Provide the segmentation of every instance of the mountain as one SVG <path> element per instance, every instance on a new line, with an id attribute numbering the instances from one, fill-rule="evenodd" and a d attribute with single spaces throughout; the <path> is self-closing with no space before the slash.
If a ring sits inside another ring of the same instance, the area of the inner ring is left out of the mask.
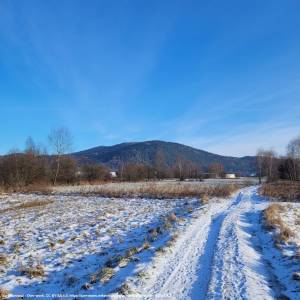
<path id="1" fill-rule="evenodd" d="M 249 156 L 242 157 L 240 158 L 236 157 L 222 156 L 181 144 L 177 143 L 161 141 L 146 141 L 144 142 L 139 142 L 123 143 L 111 146 L 101 146 L 78 152 L 71 154 L 75 159 L 81 162 L 86 162 L 101 163 L 106 165 L 113 169 L 117 169 L 121 163 L 134 162 L 141 162 L 153 165 L 158 152 L 163 153 L 166 163 L 170 166 L 174 164 L 178 156 L 190 161 L 198 165 L 205 169 L 213 162 L 219 162 L 223 164 L 226 172 L 231 173 L 238 173 L 242 175 L 249 175 L 255 172 L 255 157 Z"/>

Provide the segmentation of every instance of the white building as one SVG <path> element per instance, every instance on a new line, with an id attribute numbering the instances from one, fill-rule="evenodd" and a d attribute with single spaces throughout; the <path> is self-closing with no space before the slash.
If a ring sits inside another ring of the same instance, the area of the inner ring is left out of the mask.
<path id="1" fill-rule="evenodd" d="M 227 173 L 229 174 L 225 174 L 225 178 L 228 179 L 235 179 L 236 177 L 236 175 L 232 173 Z"/>
<path id="2" fill-rule="evenodd" d="M 110 174 L 111 178 L 116 178 L 117 177 L 117 173 L 115 171 L 111 171 Z"/>

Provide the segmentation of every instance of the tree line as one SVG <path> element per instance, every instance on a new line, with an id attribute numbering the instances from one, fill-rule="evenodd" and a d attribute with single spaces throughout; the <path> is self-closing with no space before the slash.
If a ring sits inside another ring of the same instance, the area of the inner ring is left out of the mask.
<path id="1" fill-rule="evenodd" d="M 73 184 L 81 180 L 85 180 L 89 181 L 96 180 L 107 180 L 110 176 L 109 170 L 103 166 L 91 164 L 83 164 L 79 167 L 77 162 L 72 156 L 68 155 L 72 146 L 72 136 L 68 129 L 63 127 L 52 130 L 48 137 L 51 154 L 50 156 L 44 146 L 38 146 L 30 136 L 26 141 L 24 151 L 12 150 L 0 159 L 0 186 L 9 189 L 13 189 L 17 190 L 30 185 L 40 185 Z"/>
<path id="2" fill-rule="evenodd" d="M 140 162 L 140 163 L 133 162 L 121 163 L 117 173 L 120 180 L 131 181 L 150 179 L 177 179 L 181 180 L 190 179 L 218 178 L 223 178 L 225 175 L 224 167 L 222 163 L 216 162 L 212 163 L 205 169 L 200 165 L 186 159 L 179 155 L 176 156 L 175 162 L 171 165 L 167 165 L 163 151 L 158 150 L 155 156 L 153 163 L 151 165 Z"/>
<path id="3" fill-rule="evenodd" d="M 113 180 L 130 181 L 175 178 L 182 180 L 188 178 L 201 179 L 205 177 L 223 177 L 225 173 L 223 165 L 216 162 L 211 164 L 204 172 L 201 166 L 183 158 L 179 155 L 171 167 L 166 164 L 163 152 L 159 151 L 156 153 L 153 164 L 149 165 L 141 162 L 120 162 L 117 172 L 117 178 L 112 178 L 111 173 L 109 168 L 102 164 L 77 162 L 70 154 L 72 147 L 72 135 L 68 129 L 63 127 L 52 130 L 48 136 L 48 140 L 50 155 L 45 147 L 38 145 L 30 136 L 26 141 L 24 151 L 12 150 L 0 159 L 0 186 L 10 189 L 21 189 L 28 186 L 37 185 L 77 184 L 81 182 L 87 182 L 91 183 L 97 181 Z"/>
<path id="4" fill-rule="evenodd" d="M 268 182 L 275 181 L 281 179 L 293 181 L 300 181 L 300 136 L 289 142 L 285 156 L 278 156 L 274 150 L 258 149 L 256 157 L 257 157 L 257 174 L 261 183 L 262 177 L 266 177 Z"/>

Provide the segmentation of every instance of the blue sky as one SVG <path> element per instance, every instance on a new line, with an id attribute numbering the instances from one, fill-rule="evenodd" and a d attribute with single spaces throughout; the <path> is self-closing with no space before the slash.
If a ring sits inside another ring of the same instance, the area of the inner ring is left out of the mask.
<path id="1" fill-rule="evenodd" d="M 300 134 L 300 1 L 281 1 L 239 1 L 189 1 L 91 0 L 87 1 L 43 0 L 12 1 L 0 0 L 0 153 L 5 153 L 12 148 L 22 148 L 26 137 L 30 135 L 38 142 L 47 143 L 48 132 L 54 127 L 67 126 L 72 132 L 74 139 L 73 151 L 101 145 L 109 145 L 126 141 L 137 141 L 157 139 L 180 142 L 215 153 L 239 156 L 255 154 L 257 147 L 272 147 L 283 155 L 288 140 Z"/>

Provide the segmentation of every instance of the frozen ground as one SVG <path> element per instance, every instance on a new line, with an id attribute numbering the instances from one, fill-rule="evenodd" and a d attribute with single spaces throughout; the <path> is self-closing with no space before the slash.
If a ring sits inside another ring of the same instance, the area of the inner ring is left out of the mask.
<path id="1" fill-rule="evenodd" d="M 122 296 L 126 298 L 162 299 L 272 299 L 288 297 L 292 299 L 300 299 L 299 281 L 293 279 L 293 273 L 300 270 L 300 260 L 294 256 L 299 249 L 299 233 L 281 249 L 274 248 L 273 236 L 275 232 L 266 230 L 262 223 L 262 211 L 270 204 L 257 195 L 257 186 L 242 189 L 229 199 L 212 199 L 208 204 L 202 205 L 197 199 L 169 200 L 129 199 L 107 199 L 96 197 L 68 196 L 54 195 L 50 196 L 22 195 L 3 196 L 0 200 L 0 247 L 3 258 L 0 262 L 0 287 L 15 295 L 40 295 L 43 299 L 54 293 L 56 297 L 67 295 L 72 299 L 79 297 L 91 299 L 90 295 L 105 295 L 109 297 Z M 283 213 L 283 218 L 295 231 L 299 230 L 299 211 L 287 208 Z M 43 269 L 44 274 L 29 273 L 30 267 L 33 271 Z"/>

